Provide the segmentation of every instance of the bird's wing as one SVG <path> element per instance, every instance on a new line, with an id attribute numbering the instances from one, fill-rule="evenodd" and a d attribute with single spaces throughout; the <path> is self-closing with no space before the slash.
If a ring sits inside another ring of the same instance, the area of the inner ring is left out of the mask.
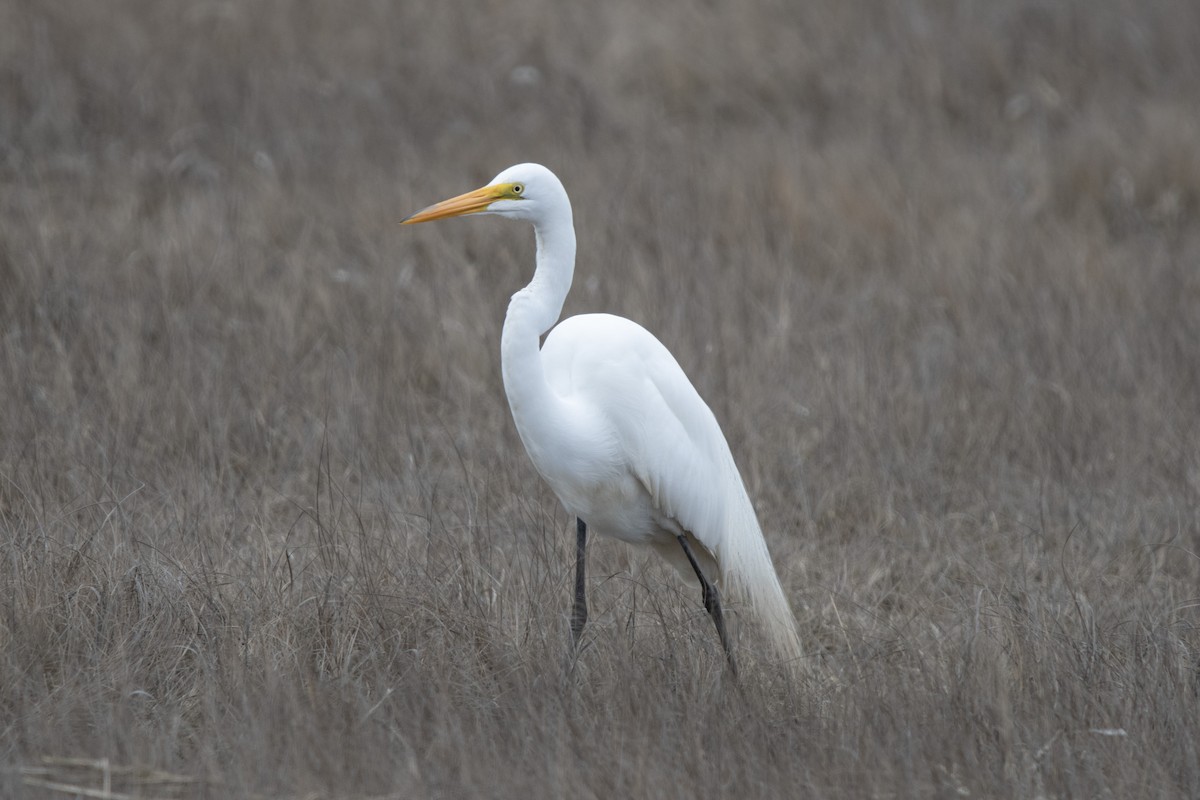
<path id="1" fill-rule="evenodd" d="M 779 582 L 752 505 L 725 438 L 716 419 L 669 351 L 647 330 L 627 319 L 603 313 L 571 317 L 555 328 L 543 347 L 543 359 L 556 392 L 581 397 L 603 420 L 610 445 L 647 490 L 657 511 L 694 537 L 716 561 L 723 586 L 751 602 L 780 653 L 795 659 L 802 654 L 793 617 Z"/>
<path id="2" fill-rule="evenodd" d="M 661 514 L 688 532 L 719 560 L 731 537 L 739 535 L 730 525 L 752 525 L 758 537 L 757 523 L 728 446 L 717 421 L 669 351 L 654 336 L 632 321 L 604 313 L 569 317 L 554 330 L 543 348 L 543 359 L 554 366 L 552 380 L 558 383 L 555 390 L 584 398 L 601 417 L 624 464 L 644 486 Z M 735 519 L 748 511 L 749 519 Z"/>

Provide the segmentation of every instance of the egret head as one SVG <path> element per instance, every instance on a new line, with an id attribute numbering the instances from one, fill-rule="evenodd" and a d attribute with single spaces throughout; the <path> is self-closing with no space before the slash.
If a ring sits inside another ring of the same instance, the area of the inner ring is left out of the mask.
<path id="1" fill-rule="evenodd" d="M 485 186 L 430 206 L 403 220 L 401 224 L 410 224 L 469 214 L 494 214 L 535 222 L 564 207 L 569 211 L 569 202 L 561 182 L 550 170 L 538 164 L 526 163 L 508 167 Z"/>

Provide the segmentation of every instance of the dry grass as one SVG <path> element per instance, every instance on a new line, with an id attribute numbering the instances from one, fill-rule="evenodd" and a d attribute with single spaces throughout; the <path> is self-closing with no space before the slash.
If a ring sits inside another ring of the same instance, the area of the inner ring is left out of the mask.
<path id="1" fill-rule="evenodd" d="M 1188 0 L 1042 2 L 610 3 L 597 11 L 562 3 L 113 2 L 7 1 L 0 20 L 0 796 L 219 797 L 689 796 L 694 797 L 1197 797 L 1200 793 L 1200 175 L 1200 7 Z M 734 693 L 697 593 L 642 554 L 605 541 L 593 545 L 593 623 L 578 662 L 569 661 L 570 523 L 528 465 L 507 415 L 496 362 L 504 301 L 529 275 L 532 237 L 518 226 L 480 220 L 400 230 L 400 217 L 528 158 L 554 167 L 574 197 L 582 258 L 567 313 L 609 309 L 643 322 L 672 349 L 721 419 L 750 487 L 813 660 L 814 678 L 791 686 L 768 666 Z"/>

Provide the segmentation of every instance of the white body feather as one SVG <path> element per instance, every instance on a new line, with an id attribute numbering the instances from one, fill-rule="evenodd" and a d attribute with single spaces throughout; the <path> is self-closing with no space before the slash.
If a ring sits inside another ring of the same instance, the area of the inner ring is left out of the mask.
<path id="1" fill-rule="evenodd" d="M 426 209 L 407 221 L 421 221 L 466 213 L 496 214 L 532 221 L 537 238 L 537 267 L 531 283 L 512 297 L 500 342 L 504 383 L 516 427 L 533 463 L 567 509 L 597 534 L 654 547 L 689 579 L 696 577 L 676 536 L 686 535 L 708 580 L 749 602 L 781 656 L 794 660 L 802 655 L 794 620 L 772 564 L 753 508 L 718 422 L 668 350 L 644 328 L 624 318 L 603 314 L 575 316 L 555 326 L 572 281 L 575 258 L 575 239 L 570 202 L 557 176 L 538 164 L 521 164 L 503 171 L 488 186 Z M 542 348 L 539 338 L 553 327 Z"/>
<path id="2" fill-rule="evenodd" d="M 539 443 L 548 435 L 531 420 L 517 427 L 536 467 L 569 512 L 584 520 L 594 532 L 633 543 L 652 545 L 690 581 L 695 574 L 675 536 L 689 533 L 696 554 L 709 580 L 749 601 L 783 656 L 798 657 L 801 653 L 792 615 L 777 578 L 753 508 L 728 445 L 716 419 L 665 346 L 641 326 L 629 320 L 605 313 L 570 317 L 552 330 L 540 352 L 547 382 L 569 410 L 572 424 L 554 437 L 560 446 L 546 448 Z"/>

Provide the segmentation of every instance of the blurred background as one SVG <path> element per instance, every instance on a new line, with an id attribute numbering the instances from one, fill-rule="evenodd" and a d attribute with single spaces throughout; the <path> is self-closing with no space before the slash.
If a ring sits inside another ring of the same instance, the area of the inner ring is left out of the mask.
<path id="1" fill-rule="evenodd" d="M 609 2 L 598 8 L 543 2 L 234 2 L 0 0 L 0 686 L 0 795 L 58 797 L 45 782 L 93 789 L 105 769 L 116 790 L 162 796 L 728 796 L 1192 796 L 1200 792 L 1197 632 L 1200 520 L 1200 6 L 1185 0 L 811 2 Z M 556 171 L 574 202 L 580 257 L 565 314 L 607 310 L 639 321 L 671 349 L 724 426 L 809 649 L 810 679 L 790 685 L 771 669 L 733 694 L 698 593 L 639 550 L 594 541 L 589 636 L 577 661 L 567 652 L 573 525 L 530 466 L 510 421 L 500 379 L 498 345 L 506 299 L 532 275 L 533 239 L 524 226 L 479 219 L 400 229 L 399 219 L 528 159 Z"/>

